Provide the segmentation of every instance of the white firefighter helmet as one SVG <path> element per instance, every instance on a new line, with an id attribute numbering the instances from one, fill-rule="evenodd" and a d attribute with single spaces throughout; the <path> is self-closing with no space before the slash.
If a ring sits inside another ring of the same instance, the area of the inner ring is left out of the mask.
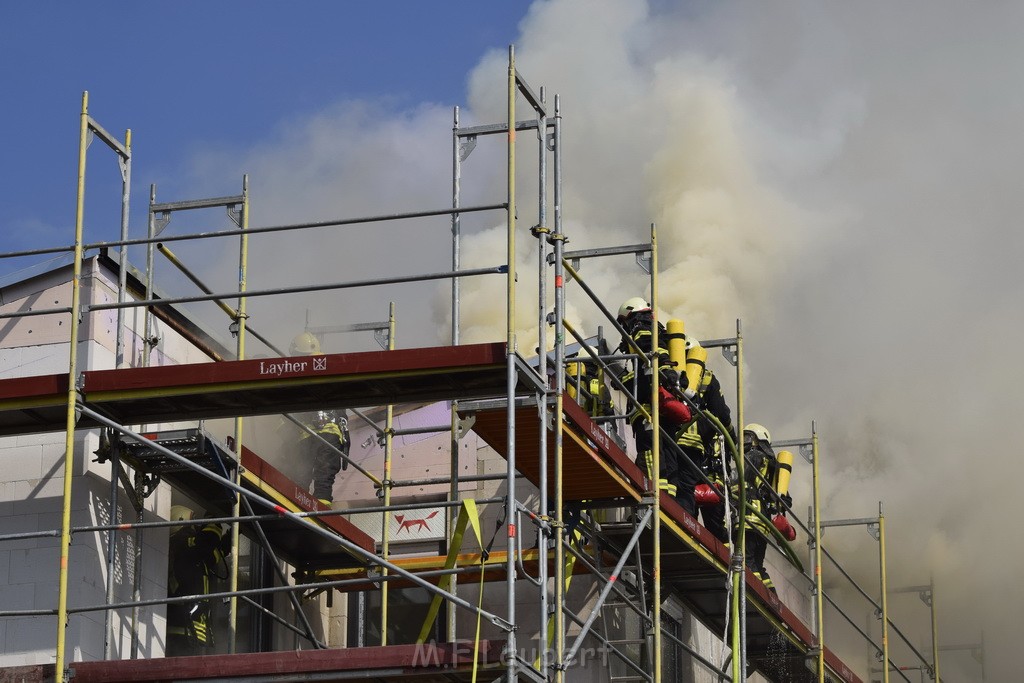
<path id="1" fill-rule="evenodd" d="M 170 511 L 169 521 L 189 521 L 193 519 L 194 515 L 194 511 L 189 507 L 182 505 L 172 505 Z M 172 526 L 170 529 L 172 533 L 177 531 L 183 527 L 179 526 Z"/>
<path id="2" fill-rule="evenodd" d="M 305 331 L 293 338 L 289 348 L 289 355 L 319 355 L 321 352 L 320 343 L 317 337 L 309 331 Z"/>
<path id="3" fill-rule="evenodd" d="M 687 335 L 685 338 L 685 348 L 688 350 L 694 348 L 702 348 L 699 340 L 694 337 Z"/>
<path id="4" fill-rule="evenodd" d="M 771 439 L 769 431 L 764 426 L 757 423 L 750 423 L 744 428 L 744 432 L 752 434 L 757 440 L 767 445 L 771 445 Z"/>
<path id="5" fill-rule="evenodd" d="M 650 310 L 650 304 L 644 299 L 640 297 L 634 297 L 627 300 L 619 307 L 618 314 L 618 319 L 620 322 L 626 319 L 634 312 L 646 310 Z"/>

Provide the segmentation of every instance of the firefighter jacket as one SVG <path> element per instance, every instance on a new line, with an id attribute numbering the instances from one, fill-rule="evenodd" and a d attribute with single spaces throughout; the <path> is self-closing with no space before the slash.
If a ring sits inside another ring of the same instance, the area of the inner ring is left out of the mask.
<path id="1" fill-rule="evenodd" d="M 668 336 L 664 326 L 658 323 L 659 345 L 657 351 L 659 366 L 659 385 L 673 394 L 686 388 L 686 376 L 673 369 L 669 356 L 668 349 L 663 345 Z M 636 398 L 638 403 L 649 409 L 652 389 L 651 382 L 651 365 L 635 359 L 619 378 L 627 388 L 632 390 L 634 379 L 636 384 Z M 652 344 L 653 314 L 649 311 L 642 311 L 633 314 L 624 323 L 623 327 L 637 347 L 647 356 L 653 353 Z M 636 352 L 627 341 L 623 340 L 617 349 L 625 354 Z M 631 423 L 637 422 L 642 414 L 635 410 L 629 419 Z"/>
<path id="2" fill-rule="evenodd" d="M 567 373 L 566 386 L 569 395 L 577 401 L 591 417 L 605 416 L 614 414 L 610 392 L 604 378 L 604 370 L 598 366 L 590 363 L 576 363 L 582 369 L 572 373 Z"/>
<path id="3" fill-rule="evenodd" d="M 778 463 L 774 452 L 770 445 L 759 443 L 745 453 L 744 476 L 748 506 L 758 511 L 769 520 L 781 511 L 771 483 L 775 480 Z M 748 526 L 756 529 L 767 537 L 771 534 L 759 517 L 747 512 L 746 519 Z M 734 495 L 738 496 L 738 484 L 731 486 Z"/>
<path id="4" fill-rule="evenodd" d="M 346 418 L 331 410 L 319 411 L 303 416 L 303 423 L 312 430 L 330 442 L 338 444 L 347 453 L 350 440 Z M 310 438 L 309 432 L 301 431 L 300 439 Z"/>
<path id="5" fill-rule="evenodd" d="M 718 431 L 710 421 L 698 418 L 677 434 L 676 443 L 690 453 L 702 455 L 701 462 L 696 462 L 710 479 L 718 483 L 722 482 L 722 455 L 715 447 L 715 441 Z M 707 411 L 722 423 L 727 430 L 732 434 L 731 413 L 726 402 L 719 382 L 710 369 L 705 369 L 698 386 L 692 388 L 695 392 L 692 401 L 702 411 Z M 731 468 L 731 459 L 726 457 L 726 465 Z"/>

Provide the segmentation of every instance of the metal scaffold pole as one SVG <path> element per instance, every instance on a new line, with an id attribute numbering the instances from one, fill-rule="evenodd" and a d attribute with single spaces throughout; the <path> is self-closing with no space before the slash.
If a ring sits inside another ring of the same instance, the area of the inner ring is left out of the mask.
<path id="1" fill-rule="evenodd" d="M 650 230 L 651 244 L 651 307 L 652 312 L 651 365 L 651 387 L 652 463 L 653 519 L 652 524 L 653 546 L 653 607 L 652 611 L 653 625 L 653 651 L 654 683 L 661 683 L 663 670 L 662 633 L 661 607 L 662 603 L 661 558 L 661 492 L 660 483 L 661 479 L 660 424 L 659 414 L 660 366 L 658 316 L 658 261 L 656 227 L 653 223 Z"/>
<path id="2" fill-rule="evenodd" d="M 515 154 L 516 131 L 515 124 L 515 107 L 517 88 L 514 54 L 514 47 L 510 45 L 508 54 L 507 133 L 507 257 L 507 350 L 507 482 L 505 511 L 507 528 L 506 591 L 507 597 L 507 620 L 510 625 L 507 638 L 507 683 L 517 683 L 516 611 L 515 596 L 516 581 L 515 534 L 516 496 L 515 433 L 516 339 L 515 317 L 516 309 L 515 293 L 516 271 L 515 232 L 516 225 Z"/>
<path id="3" fill-rule="evenodd" d="M 548 377 L 547 366 L 547 281 L 546 277 L 547 245 L 545 237 L 551 233 L 546 224 L 547 179 L 546 148 L 547 124 L 543 112 L 538 119 L 539 156 L 538 181 L 538 223 L 532 231 L 537 240 L 538 256 L 538 374 L 543 378 Z M 539 558 L 538 564 L 539 600 L 539 634 L 538 643 L 540 672 L 547 672 L 549 651 L 547 624 L 548 604 L 548 539 L 548 526 L 542 523 L 537 526 Z M 548 429 L 539 429 L 539 514 L 543 520 L 548 517 Z M 549 408 L 547 391 L 538 391 L 536 395 L 538 400 L 540 425 L 548 424 Z M 555 422 L 560 422 L 561 410 L 554 412 Z M 555 375 L 559 376 L 563 373 L 556 362 Z M 542 87 L 540 100 L 544 101 L 544 91 Z"/>
<path id="4" fill-rule="evenodd" d="M 933 656 L 932 669 L 932 676 L 935 681 L 941 681 L 940 675 L 937 618 L 936 616 L 937 610 L 936 596 L 934 584 L 934 577 L 932 576 L 929 583 L 931 632 Z"/>
<path id="5" fill-rule="evenodd" d="M 812 421 L 812 474 L 814 517 L 814 569 L 815 603 L 817 619 L 817 636 L 818 642 L 816 662 L 818 683 L 825 683 L 824 632 L 824 602 L 822 574 L 822 548 L 820 494 L 819 483 L 819 444 L 816 426 Z"/>
<path id="6" fill-rule="evenodd" d="M 746 641 L 745 625 L 746 615 L 746 506 L 745 457 L 743 443 L 744 417 L 743 382 L 743 345 L 741 320 L 736 321 L 736 343 L 737 419 L 740 442 L 738 446 L 739 452 L 736 459 L 739 496 L 737 518 L 736 550 L 731 563 L 733 592 L 731 608 L 732 624 L 732 677 L 734 681 L 746 680 Z"/>
<path id="7" fill-rule="evenodd" d="M 126 130 L 124 147 L 127 152 L 127 156 L 119 156 L 122 178 L 122 202 L 120 239 L 125 242 L 128 238 L 128 233 L 131 174 L 131 129 Z M 115 368 L 120 368 L 126 365 L 124 355 L 124 311 L 119 308 L 116 321 L 116 333 Z M 123 303 L 126 297 L 127 279 L 127 248 L 123 245 L 119 251 L 119 269 L 118 302 Z"/>
<path id="8" fill-rule="evenodd" d="M 390 509 L 392 493 L 392 464 L 394 441 L 394 407 L 391 403 L 386 406 L 386 416 L 384 436 L 384 457 L 382 486 L 383 504 L 385 510 L 382 514 L 381 545 L 382 558 L 387 561 L 390 554 L 390 521 L 392 513 Z M 387 646 L 389 599 L 389 583 L 385 580 L 381 586 L 381 646 Z M 395 302 L 390 302 L 389 308 L 388 331 L 388 340 L 387 349 L 392 352 L 395 348 Z M 382 569 L 382 576 L 388 576 L 387 566 Z"/>
<path id="9" fill-rule="evenodd" d="M 880 598 L 882 627 L 882 661 L 883 683 L 889 683 L 889 655 L 887 589 L 885 531 L 885 521 L 882 502 L 880 500 L 878 508 L 879 512 L 878 519 L 879 548 L 880 584 L 881 594 Z"/>
<path id="10" fill-rule="evenodd" d="M 458 134 L 459 126 L 459 109 L 456 105 L 453 114 L 453 161 L 452 209 L 459 209 L 461 201 L 461 182 L 462 144 Z M 451 315 L 452 319 L 451 338 L 453 347 L 459 345 L 460 291 L 460 283 L 458 278 L 453 278 L 452 283 Z M 451 215 L 452 247 L 452 272 L 457 272 L 460 266 L 461 230 L 461 214 L 456 210 Z"/>
<path id="11" fill-rule="evenodd" d="M 127 240 L 128 233 L 131 175 L 131 130 L 127 129 L 125 135 L 125 155 L 119 155 L 122 180 L 121 241 Z M 107 557 L 106 596 L 108 603 L 114 603 L 114 567 L 116 559 L 115 535 L 111 532 L 108 536 Z M 116 318 L 115 349 L 115 368 L 127 367 L 124 356 L 124 310 L 119 309 Z M 122 246 L 119 251 L 118 302 L 122 303 L 126 300 L 127 278 L 127 248 Z M 111 659 L 113 654 L 113 613 L 107 612 L 104 616 L 104 659 Z M 119 465 L 115 460 L 112 464 L 110 494 L 110 518 L 113 522 L 118 516 L 118 479 L 113 473 Z"/>
<path id="12" fill-rule="evenodd" d="M 560 99 L 555 96 L 554 144 L 554 233 L 550 237 L 553 244 L 555 275 L 555 297 L 554 301 L 555 327 L 555 398 L 554 413 L 559 418 L 554 421 L 554 504 L 555 526 L 554 561 L 554 661 L 557 666 L 565 659 L 565 616 L 563 612 L 565 603 L 564 587 L 565 575 L 563 544 L 565 540 L 564 522 L 563 422 L 562 417 L 565 383 L 564 363 L 565 359 L 564 314 L 565 306 L 564 267 L 562 255 L 565 241 L 562 231 L 561 190 L 561 122 Z M 554 671 L 556 682 L 560 683 L 564 678 L 564 672 L 560 665 Z M 541 565 L 547 565 L 547 549 L 542 547 Z M 547 670 L 542 666 L 542 674 L 548 675 Z M 544 612 L 544 622 L 548 616 Z M 546 629 L 546 623 L 541 627 Z"/>
<path id="13" fill-rule="evenodd" d="M 239 267 L 237 317 L 235 323 L 237 338 L 237 360 L 244 360 L 247 317 L 245 293 L 247 286 L 248 244 L 248 234 L 244 232 L 248 227 L 249 215 L 248 174 L 243 179 L 243 186 L 240 216 L 236 217 L 232 214 L 229 207 L 229 213 L 243 232 L 240 236 L 239 253 Z M 231 537 L 231 562 L 229 584 L 231 591 L 238 591 L 240 525 L 236 522 L 232 524 Z M 234 655 L 237 645 L 238 600 L 234 595 L 230 600 L 229 616 L 230 652 Z M 242 456 L 243 419 L 236 416 L 234 424 L 234 448 L 240 460 Z M 236 494 L 233 506 L 233 517 L 241 517 L 241 498 Z M 234 483 L 239 484 L 241 477 L 241 468 L 236 468 L 234 475 Z"/>
<path id="14" fill-rule="evenodd" d="M 84 202 L 87 138 L 89 130 L 88 111 L 88 91 L 82 95 L 77 187 L 77 193 L 72 290 L 68 381 L 64 470 L 61 545 L 59 571 L 56 656 L 55 675 L 65 681 L 67 612 L 68 570 L 69 561 L 73 470 L 74 466 L 74 436 L 76 420 L 77 382 L 77 340 L 79 328 L 80 283 L 82 266 L 82 240 L 84 217 Z"/>

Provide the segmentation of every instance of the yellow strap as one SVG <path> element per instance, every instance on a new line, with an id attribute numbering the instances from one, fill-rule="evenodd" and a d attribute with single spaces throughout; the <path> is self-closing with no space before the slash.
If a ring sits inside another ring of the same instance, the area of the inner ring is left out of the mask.
<path id="1" fill-rule="evenodd" d="M 474 640 L 473 663 L 471 683 L 476 683 L 479 663 L 479 657 L 480 637 L 482 613 L 482 606 L 484 595 L 485 569 L 484 569 L 485 561 L 481 542 L 481 554 L 480 577 L 478 591 L 477 619 Z M 480 537 L 477 523 L 477 536 L 479 541 Z"/>
<path id="2" fill-rule="evenodd" d="M 471 526 L 481 554 L 481 582 L 483 581 L 484 565 L 484 547 L 480 529 L 479 514 L 474 500 L 464 500 L 461 505 L 457 521 L 443 569 L 448 570 L 455 568 L 467 525 Z M 417 640 L 418 645 L 425 642 L 439 611 L 442 599 L 441 594 L 434 594 L 431 604 Z M 479 610 L 478 613 L 478 627 L 477 632 L 479 636 Z"/>

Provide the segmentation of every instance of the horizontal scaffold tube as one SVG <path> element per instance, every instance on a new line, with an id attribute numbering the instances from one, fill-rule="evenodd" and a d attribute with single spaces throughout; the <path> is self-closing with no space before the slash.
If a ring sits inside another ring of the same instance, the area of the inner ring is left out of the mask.
<path id="1" fill-rule="evenodd" d="M 194 602 L 198 601 L 312 590 L 324 590 L 366 584 L 373 584 L 404 579 L 405 577 L 397 575 L 378 575 L 338 580 L 248 589 L 135 601 L 86 606 L 67 609 L 68 614 L 78 614 L 101 611 Z M 430 570 L 422 572 L 417 576 L 434 577 L 443 577 L 448 575 L 490 570 L 499 571 L 504 568 L 497 565 L 487 566 L 472 565 L 447 569 Z M 31 610 L 0 610 L 0 618 L 36 616 L 52 616 L 57 614 L 57 609 L 35 609 Z"/>
<path id="2" fill-rule="evenodd" d="M 402 276 L 346 282 L 260 290 L 246 290 L 245 298 L 251 298 L 309 292 L 387 285 L 495 274 L 505 274 L 509 271 L 506 264 L 492 267 L 453 272 L 448 271 L 429 274 Z M 165 305 L 206 301 L 210 301 L 238 296 L 238 291 L 215 294 L 133 301 L 120 303 L 116 302 L 83 306 L 85 312 L 157 305 Z"/>
<path id="3" fill-rule="evenodd" d="M 181 241 L 257 234 L 283 231 L 373 223 L 466 213 L 481 212 L 507 209 L 506 203 L 470 207 L 448 208 L 435 210 L 322 221 L 283 225 L 259 227 L 244 229 L 197 233 L 182 235 L 167 235 L 158 237 L 90 243 L 83 246 L 83 250 L 88 250 L 122 246 L 131 246 L 161 242 Z M 48 251 L 70 251 L 72 246 Z M 44 250 L 36 253 L 49 253 Z"/>

